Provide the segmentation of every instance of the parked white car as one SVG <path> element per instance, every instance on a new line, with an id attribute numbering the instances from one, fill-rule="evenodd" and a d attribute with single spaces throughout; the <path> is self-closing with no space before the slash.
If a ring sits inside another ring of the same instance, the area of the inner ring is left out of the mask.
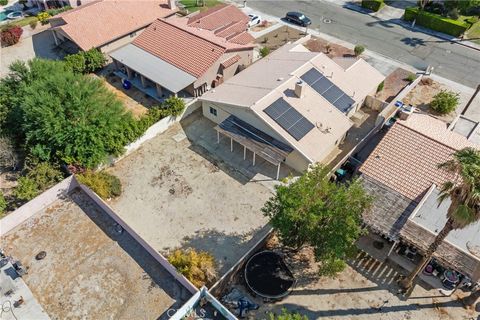
<path id="1" fill-rule="evenodd" d="M 249 27 L 251 27 L 255 25 L 260 24 L 262 20 L 261 21 L 261 17 L 256 15 L 250 14 L 249 16 L 250 20 L 248 24 Z"/>

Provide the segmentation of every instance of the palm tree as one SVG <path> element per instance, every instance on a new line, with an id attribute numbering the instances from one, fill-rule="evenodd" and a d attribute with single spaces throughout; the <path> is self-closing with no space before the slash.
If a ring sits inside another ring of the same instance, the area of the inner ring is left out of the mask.
<path id="1" fill-rule="evenodd" d="M 420 262 L 410 274 L 399 282 L 400 287 L 404 290 L 409 291 L 413 285 L 413 281 L 420 271 L 421 272 L 432 258 L 433 254 L 452 230 L 465 228 L 467 226 L 480 220 L 480 151 L 472 148 L 465 148 L 454 153 L 453 159 L 439 165 L 437 167 L 455 175 L 454 181 L 448 181 L 443 184 L 440 190 L 440 194 L 438 200 L 440 204 L 449 197 L 452 200 L 447 212 L 447 221 L 442 229 L 436 237 L 433 243 L 429 246 Z"/>

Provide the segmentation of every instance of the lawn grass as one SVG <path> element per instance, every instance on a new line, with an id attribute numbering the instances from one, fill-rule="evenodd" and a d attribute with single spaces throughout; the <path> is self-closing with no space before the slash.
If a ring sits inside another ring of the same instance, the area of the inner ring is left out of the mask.
<path id="1" fill-rule="evenodd" d="M 10 26 L 16 25 L 22 27 L 27 26 L 29 25 L 31 21 L 34 21 L 38 19 L 34 16 L 30 16 L 17 20 L 13 20 L 1 26 L 1 29 L 4 29 Z"/>
<path id="2" fill-rule="evenodd" d="M 466 35 L 466 38 L 471 39 L 472 39 L 471 41 L 476 43 L 479 44 L 480 44 L 480 21 L 478 21 L 469 29 L 467 31 L 465 35 Z"/>
<path id="3" fill-rule="evenodd" d="M 194 12 L 199 10 L 203 10 L 214 6 L 221 3 L 221 1 L 217 0 L 205 0 L 205 6 L 203 7 L 198 7 L 197 5 L 197 1 L 195 0 L 180 0 L 180 3 L 184 5 L 186 9 L 188 9 L 189 12 Z"/>

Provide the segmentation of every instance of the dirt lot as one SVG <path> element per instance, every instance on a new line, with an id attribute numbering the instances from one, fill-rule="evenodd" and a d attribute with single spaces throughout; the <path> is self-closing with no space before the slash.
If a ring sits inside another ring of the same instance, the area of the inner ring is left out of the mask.
<path id="1" fill-rule="evenodd" d="M 164 133 L 144 143 L 142 147 L 116 164 L 110 171 L 121 179 L 124 188 L 123 195 L 109 203 L 120 216 L 157 250 L 165 252 L 178 247 L 190 247 L 211 252 L 216 259 L 218 269 L 221 274 L 234 264 L 266 231 L 266 220 L 260 210 L 264 203 L 271 195 L 270 190 L 260 183 L 253 182 L 236 168 L 224 160 L 220 156 L 244 159 L 236 153 L 230 153 L 229 145 L 216 153 L 209 153 L 198 141 L 217 146 L 215 132 L 207 119 L 201 117 L 199 121 L 191 116 L 180 124 L 176 124 Z M 206 133 L 211 134 L 206 140 L 201 136 Z"/>
<path id="2" fill-rule="evenodd" d="M 411 104 L 423 111 L 428 112 L 434 115 L 440 119 L 446 122 L 451 122 L 457 115 L 459 111 L 458 109 L 465 106 L 470 96 L 460 92 L 460 101 L 456 111 L 450 114 L 446 115 L 440 115 L 431 110 L 429 105 L 432 100 L 434 96 L 442 90 L 446 90 L 456 92 L 458 92 L 444 84 L 435 81 L 431 81 L 431 84 L 427 84 L 422 80 L 402 101 L 407 104 Z"/>
<path id="3" fill-rule="evenodd" d="M 331 58 L 340 57 L 354 57 L 354 53 L 353 50 L 347 48 L 337 44 L 331 43 L 321 38 L 316 37 L 312 37 L 311 39 L 307 41 L 305 45 L 310 51 L 317 52 L 322 52 L 326 54 Z"/>
<path id="4" fill-rule="evenodd" d="M 402 68 L 398 68 L 387 76 L 384 82 L 384 87 L 381 91 L 376 94 L 376 98 L 387 102 L 391 102 L 398 93 L 410 83 L 407 77 L 413 73 Z"/>
<path id="5" fill-rule="evenodd" d="M 412 319 L 439 320 L 459 320 L 476 319 L 476 312 L 463 309 L 460 302 L 456 301 L 456 297 L 444 297 L 436 290 L 429 290 L 417 285 L 408 301 L 396 294 L 397 287 L 396 282 L 399 273 L 396 268 L 387 263 L 381 263 L 373 259 L 364 253 L 359 253 L 357 257 L 349 262 L 348 267 L 335 278 L 319 277 L 316 272 L 317 268 L 312 258 L 312 251 L 307 248 L 295 254 L 289 253 L 286 260 L 296 277 L 297 284 L 292 293 L 281 301 L 274 303 L 264 303 L 261 299 L 250 296 L 243 285 L 239 283 L 236 287 L 251 300 L 260 305 L 260 309 L 249 314 L 248 319 L 269 319 L 265 314 L 272 311 L 279 313 L 282 307 L 305 315 L 310 319 L 394 320 Z"/>
<path id="6" fill-rule="evenodd" d="M 255 40 L 256 43 L 263 47 L 268 47 L 272 51 L 277 49 L 282 46 L 288 42 L 292 42 L 297 40 L 305 36 L 304 32 L 297 29 L 286 26 L 282 26 L 260 37 Z"/>
<path id="7" fill-rule="evenodd" d="M 172 306 L 185 301 L 191 296 L 162 266 L 129 235 L 125 232 L 119 234 L 112 219 L 103 212 L 82 191 L 74 191 L 68 198 L 57 201 L 18 227 L 2 237 L 2 247 L 6 253 L 21 261 L 28 268 L 28 274 L 22 278 L 32 291 L 35 297 L 52 319 L 156 319 Z M 34 256 L 43 250 L 47 253 L 43 260 L 37 261 Z"/>

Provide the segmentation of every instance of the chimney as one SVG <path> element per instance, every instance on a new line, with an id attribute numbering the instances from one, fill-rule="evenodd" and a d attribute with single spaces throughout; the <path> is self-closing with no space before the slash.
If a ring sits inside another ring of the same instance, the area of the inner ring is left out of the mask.
<path id="1" fill-rule="evenodd" d="M 304 94 L 305 86 L 302 80 L 300 80 L 296 82 L 295 87 L 295 94 L 298 98 L 302 98 Z"/>
<path id="2" fill-rule="evenodd" d="M 177 8 L 176 4 L 176 0 L 167 0 L 167 5 L 169 9 L 174 10 Z"/>

